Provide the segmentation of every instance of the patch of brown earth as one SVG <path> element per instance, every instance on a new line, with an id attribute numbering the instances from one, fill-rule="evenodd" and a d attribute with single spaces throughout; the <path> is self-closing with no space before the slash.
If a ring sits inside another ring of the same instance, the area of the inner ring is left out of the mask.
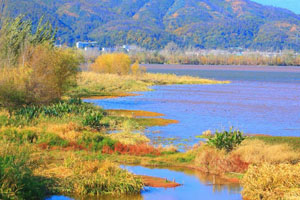
<path id="1" fill-rule="evenodd" d="M 142 180 L 145 186 L 160 188 L 173 188 L 183 185 L 175 182 L 176 181 L 171 181 L 164 178 L 153 177 L 149 176 L 139 176 Z"/>

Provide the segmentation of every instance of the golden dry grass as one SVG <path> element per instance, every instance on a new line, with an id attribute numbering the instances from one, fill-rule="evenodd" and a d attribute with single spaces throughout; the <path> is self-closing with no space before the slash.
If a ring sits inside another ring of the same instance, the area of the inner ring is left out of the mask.
<path id="1" fill-rule="evenodd" d="M 102 73 L 88 72 L 80 72 L 78 79 L 78 87 L 73 93 L 78 95 L 85 96 L 98 96 L 96 95 L 105 96 L 118 96 L 125 93 L 137 91 L 147 91 L 152 90 L 148 87 L 155 85 L 178 84 L 224 84 L 230 82 L 224 81 L 219 81 L 199 78 L 195 77 L 187 76 L 179 76 L 172 74 L 160 74 L 144 73 L 138 76 L 132 75 L 105 74 Z"/>
<path id="2" fill-rule="evenodd" d="M 64 139 L 68 141 L 74 142 L 82 135 L 81 131 L 82 127 L 81 127 L 75 123 L 71 122 L 64 124 L 47 124 L 46 128 L 47 132 L 49 132 L 53 133 L 57 135 L 63 139 Z"/>
<path id="3" fill-rule="evenodd" d="M 163 114 L 154 112 L 138 110 L 116 110 L 110 109 L 112 110 L 107 110 L 108 114 L 112 116 L 116 116 L 129 117 L 133 118 L 138 117 L 157 117 L 164 116 Z"/>
<path id="4" fill-rule="evenodd" d="M 52 156 L 49 154 L 44 154 L 43 158 L 45 161 L 44 165 L 41 165 L 33 171 L 36 176 L 46 177 L 55 180 L 57 185 L 55 186 L 61 193 L 70 192 L 79 195 L 93 195 L 108 194 L 137 193 L 143 188 L 143 184 L 139 178 L 132 174 L 120 168 L 115 164 L 109 161 L 89 160 L 82 159 L 75 152 L 54 152 L 56 156 Z"/>
<path id="5" fill-rule="evenodd" d="M 140 133 L 122 132 L 118 133 L 115 133 L 107 135 L 112 139 L 118 141 L 123 144 L 129 145 L 146 144 L 150 142 L 150 139 L 148 138 L 144 135 Z"/>
<path id="6" fill-rule="evenodd" d="M 276 163 L 291 163 L 296 162 L 300 160 L 300 154 L 294 150 L 286 144 L 277 144 L 273 145 L 267 144 L 260 140 L 245 140 L 237 149 L 232 152 L 233 153 L 238 155 L 242 158 L 241 159 L 248 163 L 254 164 L 271 163 L 275 164 Z"/>
<path id="7" fill-rule="evenodd" d="M 166 84 L 221 84 L 230 83 L 227 81 L 219 81 L 207 79 L 200 78 L 196 77 L 188 76 L 178 76 L 174 74 L 170 74 L 150 73 L 146 73 L 142 76 L 139 76 L 138 79 L 139 80 L 147 82 L 152 82 L 155 84 L 161 85 Z"/>
<path id="8" fill-rule="evenodd" d="M 265 163 L 260 166 L 250 166 L 247 172 L 244 176 L 242 181 L 243 189 L 242 194 L 244 199 L 249 200 L 294 200 L 300 198 L 300 172 L 300 165 L 281 164 L 276 165 Z"/>

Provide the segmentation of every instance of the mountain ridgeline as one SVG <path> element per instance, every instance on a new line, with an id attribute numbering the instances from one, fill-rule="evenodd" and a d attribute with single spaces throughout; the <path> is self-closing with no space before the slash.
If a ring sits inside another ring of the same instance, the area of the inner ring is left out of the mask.
<path id="1" fill-rule="evenodd" d="M 32 19 L 34 23 L 38 23 L 40 17 L 43 16 L 59 29 L 57 38 L 60 43 L 66 43 L 73 46 L 76 41 L 96 40 L 104 47 L 109 47 L 126 44 L 134 44 L 149 49 L 159 49 L 174 41 L 179 47 L 192 47 L 212 49 L 221 49 L 238 48 L 276 51 L 286 49 L 300 50 L 300 16 L 288 10 L 269 6 L 264 6 L 248 0 L 30 0 L 1 0 L 1 17 L 15 17 L 24 13 L 28 18 Z"/>

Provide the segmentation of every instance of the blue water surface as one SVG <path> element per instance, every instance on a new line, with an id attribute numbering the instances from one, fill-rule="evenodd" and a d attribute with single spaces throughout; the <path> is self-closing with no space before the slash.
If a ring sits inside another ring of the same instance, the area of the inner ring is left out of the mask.
<path id="1" fill-rule="evenodd" d="M 300 136 L 300 73 L 290 72 L 275 72 L 231 71 L 189 70 L 156 70 L 149 70 L 153 72 L 168 73 L 174 73 L 180 75 L 189 75 L 222 80 L 232 80 L 231 84 L 209 85 L 179 85 L 153 86 L 154 91 L 146 92 L 139 92 L 139 96 L 126 97 L 122 98 L 98 100 L 86 100 L 107 109 L 117 109 L 140 110 L 152 111 L 165 114 L 165 118 L 176 119 L 180 123 L 162 127 L 153 127 L 148 129 L 147 134 L 151 139 L 164 138 L 178 138 L 177 143 L 184 143 L 190 145 L 198 142 L 196 136 L 207 130 L 217 130 L 227 129 L 232 126 L 241 130 L 245 133 L 254 134 L 265 134 L 277 136 Z"/>

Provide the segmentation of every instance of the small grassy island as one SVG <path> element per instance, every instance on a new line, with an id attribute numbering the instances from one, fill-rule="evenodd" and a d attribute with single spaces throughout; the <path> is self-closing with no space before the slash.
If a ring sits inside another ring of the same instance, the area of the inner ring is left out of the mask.
<path id="1" fill-rule="evenodd" d="M 144 111 L 106 110 L 91 104 L 82 102 L 82 98 L 106 98 L 126 96 L 135 91 L 148 91 L 150 86 L 170 84 L 223 84 L 230 83 L 186 76 L 182 77 L 174 75 L 148 73 L 136 63 L 132 65 L 129 56 L 122 54 L 109 54 L 100 56 L 91 66 L 88 71 L 81 72 L 78 67 L 85 61 L 79 53 L 71 49 L 54 47 L 53 40 L 55 33 L 47 24 L 40 23 L 35 33 L 30 27 L 30 23 L 22 18 L 8 21 L 2 28 L 0 35 L 0 106 L 0 199 L 42 199 L 48 195 L 59 194 L 74 196 L 96 196 L 104 194 L 112 194 L 116 195 L 140 193 L 144 185 L 167 187 L 176 187 L 177 183 L 156 177 L 137 176 L 118 166 L 122 164 L 153 166 L 168 166 L 192 168 L 207 173 L 218 175 L 231 182 L 240 182 L 244 188 L 242 194 L 245 199 L 291 199 L 300 194 L 299 182 L 300 139 L 264 136 L 244 136 L 240 131 L 232 130 L 213 134 L 206 132 L 203 136 L 209 142 L 196 145 L 185 152 L 179 152 L 175 146 L 164 147 L 150 145 L 150 140 L 142 133 L 145 128 L 151 126 L 162 126 L 179 122 L 175 120 L 158 118 L 162 114 Z M 19 38 L 18 43 L 13 45 L 10 42 L 13 37 Z"/>

